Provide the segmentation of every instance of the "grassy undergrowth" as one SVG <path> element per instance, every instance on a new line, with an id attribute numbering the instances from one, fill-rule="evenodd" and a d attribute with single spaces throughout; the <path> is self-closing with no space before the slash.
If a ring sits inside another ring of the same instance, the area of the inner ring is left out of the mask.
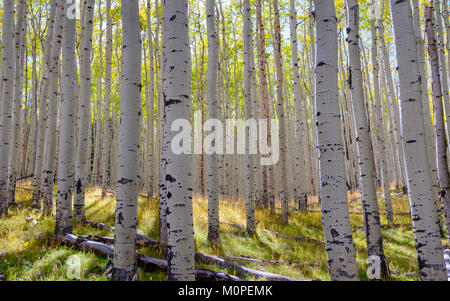
<path id="1" fill-rule="evenodd" d="M 17 192 L 18 205 L 10 209 L 8 218 L 0 219 L 0 274 L 4 274 L 7 280 L 67 280 L 67 260 L 72 255 L 79 255 L 82 263 L 81 280 L 109 280 L 104 274 L 109 259 L 88 252 L 79 251 L 68 247 L 52 244 L 45 240 L 38 240 L 34 238 L 52 235 L 54 228 L 55 216 L 45 217 L 38 212 L 31 210 L 31 195 L 30 184 L 21 184 Z M 210 245 L 207 240 L 207 201 L 198 197 L 194 201 L 194 221 L 196 245 L 197 251 L 222 257 L 245 257 L 283 262 L 284 264 L 237 262 L 245 266 L 298 279 L 313 279 L 328 280 L 325 247 L 311 242 L 302 242 L 277 236 L 258 230 L 255 236 L 248 235 L 243 228 L 221 224 L 221 246 Z M 416 255 L 411 227 L 383 228 L 384 245 L 385 253 L 392 272 L 391 280 L 418 280 Z M 320 213 L 311 212 L 303 213 L 292 210 L 289 219 L 289 225 L 282 225 L 279 213 L 271 215 L 268 210 L 257 209 L 258 228 L 279 232 L 292 236 L 296 235 L 323 240 L 323 236 Z M 88 189 L 86 201 L 86 215 L 88 219 L 114 225 L 115 198 L 112 194 L 102 199 L 100 189 Z M 138 228 L 151 238 L 158 239 L 158 200 L 139 197 Z M 245 225 L 245 209 L 243 201 L 223 201 L 220 207 L 220 220 Z M 358 229 L 353 232 L 357 253 L 357 260 L 361 279 L 366 280 L 367 259 L 364 229 Z M 83 225 L 76 225 L 74 229 L 74 235 L 99 235 L 113 237 L 113 233 L 107 230 L 99 230 Z M 409 212 L 407 196 L 401 195 L 393 195 L 394 212 Z M 140 280 L 167 280 L 165 272 L 149 272 L 140 270 Z M 137 251 L 152 257 L 163 258 L 159 251 L 145 248 Z M 363 225 L 363 216 L 351 214 L 351 223 L 354 228 Z M 197 267 L 235 274 L 233 271 L 197 263 Z M 361 201 L 349 201 L 350 211 L 362 211 Z M 411 221 L 409 216 L 395 215 L 395 223 L 407 223 Z M 316 197 L 309 200 L 312 209 L 319 209 Z M 384 213 L 384 203 L 380 195 L 379 206 Z M 349 194 L 349 199 L 359 197 L 357 193 Z M 385 216 L 381 216 L 382 225 L 387 223 Z M 301 265 L 292 265 L 288 263 L 304 263 Z"/>

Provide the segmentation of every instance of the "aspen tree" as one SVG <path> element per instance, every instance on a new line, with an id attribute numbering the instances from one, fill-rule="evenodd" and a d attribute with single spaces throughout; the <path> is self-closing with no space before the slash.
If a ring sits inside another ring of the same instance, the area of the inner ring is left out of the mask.
<path id="1" fill-rule="evenodd" d="M 93 20 L 95 0 L 85 0 L 85 13 L 82 39 L 80 71 L 80 89 L 79 112 L 78 134 L 77 141 L 76 164 L 75 190 L 74 201 L 74 217 L 76 221 L 81 221 L 85 219 L 85 211 L 84 207 L 87 175 L 86 177 L 89 158 L 88 153 L 89 128 L 91 123 L 91 108 L 90 104 L 91 94 L 91 58 L 92 42 Z"/>
<path id="2" fill-rule="evenodd" d="M 48 106 L 48 121 L 46 125 L 45 148 L 45 160 L 43 176 L 43 210 L 45 214 L 50 215 L 53 209 L 53 190 L 56 162 L 57 159 L 56 155 L 57 131 L 57 115 L 58 107 L 57 103 L 59 92 L 58 80 L 60 73 L 60 65 L 61 43 L 63 28 L 63 19 L 64 9 L 63 5 L 58 4 L 56 14 L 55 26 L 52 44 L 53 46 L 51 50 L 51 62 L 49 71 L 50 77 L 50 94 Z"/>
<path id="3" fill-rule="evenodd" d="M 445 211 L 445 216 L 447 229 L 450 229 L 450 183 L 447 156 L 447 145 L 444 118 L 443 97 L 439 69 L 439 56 L 436 44 L 435 34 L 433 28 L 432 11 L 432 7 L 425 7 L 425 19 L 429 58 L 431 68 L 432 80 L 432 90 L 434 113 L 434 123 L 436 138 L 436 156 L 437 160 L 438 174 L 441 190 L 440 194 L 443 200 Z M 450 241 L 450 233 L 447 234 Z"/>
<path id="4" fill-rule="evenodd" d="M 15 204 L 15 190 L 16 178 L 18 173 L 17 162 L 20 152 L 19 146 L 20 142 L 20 135 L 22 120 L 22 107 L 23 95 L 24 69 L 25 55 L 24 51 L 26 47 L 26 39 L 27 25 L 26 18 L 28 10 L 27 7 L 27 2 L 24 0 L 19 0 L 17 6 L 18 6 L 17 19 L 15 29 L 15 62 L 14 60 L 15 68 L 14 91 L 14 104 L 12 120 L 14 127 L 11 133 L 10 140 L 11 142 L 9 152 L 8 175 L 8 200 L 9 204 Z"/>
<path id="5" fill-rule="evenodd" d="M 288 215 L 289 207 L 288 194 L 287 165 L 286 158 L 287 154 L 286 131 L 284 99 L 283 92 L 283 67 L 281 49 L 281 35 L 280 20 L 278 4 L 278 0 L 273 0 L 274 18 L 274 37 L 275 45 L 274 44 L 275 51 L 275 63 L 277 79 L 277 116 L 279 120 L 280 148 L 279 150 L 280 154 L 280 169 L 281 171 L 280 176 L 281 188 L 280 195 L 282 206 L 282 222 L 287 225 L 288 221 Z"/>
<path id="6" fill-rule="evenodd" d="M 3 86 L 2 87 L 2 100 L 0 126 L 0 152 L 1 156 L 0 161 L 0 217 L 4 217 L 8 215 L 8 208 L 9 204 L 8 199 L 8 185 L 7 187 L 8 175 L 9 145 L 9 139 L 11 127 L 12 111 L 14 87 L 15 66 L 14 61 L 14 0 L 4 0 L 3 5 L 2 41 L 2 58 L 1 73 Z"/>
<path id="7" fill-rule="evenodd" d="M 139 180 L 138 167 L 140 122 L 141 114 L 141 41 L 139 17 L 139 0 L 124 0 L 121 7 L 122 11 L 123 42 L 122 49 L 123 69 L 120 100 L 120 140 L 118 160 L 119 162 L 117 187 L 115 243 L 112 280 L 131 280 L 136 277 L 136 239 L 137 217 L 138 185 Z"/>
<path id="8" fill-rule="evenodd" d="M 190 84 L 187 74 L 189 65 L 188 30 L 187 9 L 189 4 L 185 1 L 167 1 L 164 6 L 165 32 L 165 50 L 164 101 L 165 108 L 164 123 L 169 127 L 166 133 L 167 137 L 166 143 L 166 154 L 167 158 L 164 183 L 167 190 L 167 224 L 168 242 L 167 246 L 168 252 L 168 279 L 173 281 L 188 280 L 194 280 L 195 261 L 194 257 L 195 251 L 193 225 L 192 190 L 191 180 L 190 156 L 185 154 L 175 155 L 170 145 L 175 133 L 169 130 L 173 121 L 180 118 L 189 120 L 190 112 Z"/>
<path id="9" fill-rule="evenodd" d="M 48 22 L 47 33 L 44 52 L 44 70 L 41 83 L 39 97 L 39 119 L 36 136 L 35 147 L 34 149 L 35 153 L 33 181 L 32 209 L 41 209 L 42 187 L 42 182 L 44 159 L 45 133 L 47 118 L 47 100 L 49 95 L 50 81 L 49 71 L 50 67 L 51 45 L 53 38 L 54 25 L 57 2 L 56 0 L 51 0 L 51 10 Z"/>
<path id="10" fill-rule="evenodd" d="M 251 9 L 249 0 L 243 0 L 243 25 L 244 47 L 243 51 L 244 59 L 244 87 L 243 91 L 244 95 L 245 111 L 245 119 L 248 120 L 252 118 L 251 80 L 252 80 L 251 60 L 250 56 L 252 56 L 251 49 L 252 40 L 251 17 Z M 255 208 L 254 180 L 254 166 L 253 157 L 250 153 L 250 133 L 251 129 L 244 128 L 245 132 L 245 196 L 246 218 L 246 228 L 248 233 L 252 234 L 256 234 Z"/>
<path id="11" fill-rule="evenodd" d="M 298 151 L 295 156 L 296 164 L 295 172 L 298 173 L 296 188 L 297 192 L 295 197 L 298 198 L 298 206 L 300 210 L 306 210 L 307 204 L 306 181 L 306 170 L 304 146 L 305 136 L 307 133 L 307 127 L 302 103 L 303 99 L 301 93 L 298 52 L 297 23 L 297 16 L 295 4 L 295 0 L 290 0 L 290 26 L 291 46 L 291 50 L 293 69 L 293 84 L 294 96 L 295 114 L 296 126 L 295 130 L 296 142 L 298 144 Z"/>
<path id="12" fill-rule="evenodd" d="M 377 255 L 380 259 L 383 276 L 389 276 L 389 267 L 383 249 L 383 238 L 381 234 L 381 229 L 379 212 L 377 198 L 376 186 L 374 174 L 372 145 L 369 122 L 365 105 L 359 41 L 359 8 L 357 0 L 346 0 L 347 24 L 347 36 L 349 59 L 348 81 L 350 88 L 353 107 L 357 146 L 361 193 L 367 245 L 368 256 Z"/>
<path id="13" fill-rule="evenodd" d="M 331 280 L 359 280 L 356 262 L 356 257 L 348 211 L 344 151 L 341 130 L 338 98 L 337 81 L 338 64 L 337 59 L 337 31 L 334 1 L 329 0 L 315 1 L 316 41 L 315 86 L 316 118 L 320 167 L 320 199 L 322 210 L 322 219 L 327 253 L 329 272 Z"/>
<path id="14" fill-rule="evenodd" d="M 207 0 L 206 8 L 207 20 L 208 46 L 208 67 L 207 90 L 207 99 L 208 103 L 209 119 L 218 119 L 218 105 L 216 88 L 217 86 L 218 53 L 217 44 L 217 38 L 215 26 L 215 0 Z M 207 182 L 206 189 L 208 201 L 208 240 L 214 242 L 219 242 L 220 233 L 219 230 L 219 188 L 218 165 L 218 155 L 214 153 L 207 156 Z M 213 142 L 217 144 L 218 140 Z M 217 131 L 217 129 L 212 130 Z"/>
<path id="15" fill-rule="evenodd" d="M 147 2 L 147 30 L 149 50 L 150 67 L 148 89 L 147 97 L 146 101 L 147 115 L 147 157 L 148 170 L 149 170 L 148 178 L 146 183 L 149 196 L 153 196 L 154 183 L 153 181 L 154 177 L 153 167 L 154 149 L 154 94 L 155 90 L 154 83 L 154 64 L 153 41 L 153 36 L 151 24 L 151 1 L 149 0 Z"/>
<path id="16" fill-rule="evenodd" d="M 374 19 L 370 21 L 372 41 L 372 46 L 371 50 L 373 74 L 374 90 L 374 99 L 375 101 L 374 108 L 376 119 L 376 139 L 380 153 L 381 163 L 381 171 L 386 217 L 390 223 L 394 223 L 393 212 L 391 200 L 390 185 L 390 177 L 388 169 L 388 147 L 386 139 L 386 130 L 384 116 L 384 109 L 380 93 L 380 84 L 379 71 L 377 37 L 376 23 Z"/>
<path id="17" fill-rule="evenodd" d="M 72 202 L 74 171 L 73 163 L 74 153 L 74 138 L 75 122 L 74 113 L 76 109 L 75 105 L 76 76 L 75 48 L 76 36 L 76 22 L 75 18 L 69 18 L 68 14 L 75 15 L 75 10 L 71 11 L 71 4 L 65 1 L 63 23 L 62 46 L 62 93 L 60 119 L 60 132 L 58 158 L 58 168 L 56 212 L 56 217 L 55 234 L 59 235 L 72 232 Z"/>
<path id="18" fill-rule="evenodd" d="M 111 95 L 111 85 L 112 63 L 112 48 L 113 44 L 112 27 L 111 12 L 110 14 L 111 6 L 111 0 L 107 0 L 106 3 L 107 25 L 107 37 L 106 54 L 105 77 L 105 91 L 103 118 L 102 150 L 101 176 L 102 196 L 106 196 L 106 191 L 108 184 L 108 169 L 112 167 L 112 164 L 108 164 L 108 160 L 110 152 L 111 135 L 110 134 L 110 117 Z"/>
<path id="19" fill-rule="evenodd" d="M 390 6 L 393 23 L 394 35 L 397 63 L 397 69 L 400 87 L 400 104 L 402 139 L 404 150 L 404 159 L 406 171 L 411 213 L 420 275 L 420 280 L 447 280 L 444 263 L 437 216 L 434 201 L 430 170 L 426 159 L 426 147 L 424 134 L 423 113 L 421 98 L 421 79 L 417 64 L 417 51 L 410 3 L 406 1 L 396 1 L 390 0 Z"/>
<path id="20" fill-rule="evenodd" d="M 262 111 L 261 118 L 270 119 L 269 100 L 267 84 L 267 72 L 266 49 L 265 43 L 266 43 L 264 23 L 262 16 L 262 11 L 261 0 L 256 0 L 256 12 L 259 32 L 258 51 L 258 60 L 259 80 Z M 265 208 L 270 207 L 272 212 L 274 213 L 274 186 L 273 166 L 263 166 L 263 203 Z M 267 124 L 267 145 L 271 145 L 271 132 L 270 121 Z"/>

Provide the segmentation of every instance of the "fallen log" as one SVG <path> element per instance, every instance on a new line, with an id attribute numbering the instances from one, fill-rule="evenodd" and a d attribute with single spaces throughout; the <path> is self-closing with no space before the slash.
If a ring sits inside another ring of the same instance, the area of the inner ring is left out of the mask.
<path id="1" fill-rule="evenodd" d="M 139 233 L 137 233 L 136 236 L 137 241 L 141 244 L 145 244 L 147 246 L 158 246 L 159 248 L 159 242 L 156 241 L 150 238 Z M 106 224 L 89 220 L 85 220 L 84 223 L 89 225 L 93 227 L 94 228 L 103 230 L 106 229 L 111 231 L 115 231 L 115 227 L 110 226 Z"/>
<path id="2" fill-rule="evenodd" d="M 205 264 L 216 265 L 222 268 L 228 268 L 239 273 L 243 275 L 247 275 L 258 278 L 266 278 L 270 281 L 298 281 L 298 280 L 291 278 L 279 275 L 247 268 L 233 262 L 225 260 L 221 258 L 211 255 L 204 254 L 196 251 L 195 256 L 195 260 Z M 92 241 L 105 243 L 110 244 L 114 244 L 114 238 L 105 237 L 97 236 L 80 236 L 80 238 L 85 239 Z M 139 248 L 143 246 L 147 247 L 156 248 L 156 245 L 153 243 L 148 243 L 148 241 L 135 242 Z M 156 243 L 159 248 L 159 244 L 157 241 Z"/>
<path id="3" fill-rule="evenodd" d="M 103 256 L 112 257 L 114 253 L 114 247 L 100 242 L 91 241 L 71 234 L 64 234 L 66 235 L 49 237 L 47 238 L 53 241 L 62 243 L 65 245 L 74 247 L 74 248 L 86 251 L 92 251 Z M 149 257 L 138 253 L 136 256 L 137 264 L 145 269 L 149 271 L 167 271 L 168 264 L 166 260 Z M 244 280 L 236 276 L 221 272 L 217 272 L 204 269 L 195 269 L 195 276 L 196 280 L 210 280 L 233 281 L 244 281 Z"/>
<path id="4" fill-rule="evenodd" d="M 203 263 L 210 264 L 214 264 L 222 268 L 228 268 L 232 269 L 240 274 L 253 276 L 257 278 L 264 278 L 268 281 L 299 281 L 299 280 L 267 272 L 260 271 L 248 268 L 212 255 L 203 254 L 196 251 L 195 259 Z"/>

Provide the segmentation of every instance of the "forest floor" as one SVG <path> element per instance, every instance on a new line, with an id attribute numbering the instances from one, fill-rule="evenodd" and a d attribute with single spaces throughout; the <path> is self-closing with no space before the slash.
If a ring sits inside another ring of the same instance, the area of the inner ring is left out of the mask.
<path id="1" fill-rule="evenodd" d="M 320 212 L 301 213 L 295 210 L 290 211 L 289 225 L 282 225 L 278 210 L 275 216 L 267 210 L 256 209 L 258 233 L 253 236 L 246 234 L 245 229 L 229 224 L 220 224 L 221 242 L 220 246 L 209 244 L 207 240 L 207 201 L 203 199 L 194 199 L 194 216 L 195 238 L 197 251 L 229 260 L 250 268 L 299 279 L 313 279 L 328 280 L 326 253 L 324 245 L 308 241 L 297 241 L 291 236 L 301 236 L 314 239 L 323 240 L 323 236 Z M 52 236 L 56 220 L 54 216 L 46 217 L 31 209 L 31 183 L 21 183 L 17 193 L 18 206 L 10 209 L 10 217 L 0 220 L 0 273 L 8 280 L 67 280 L 68 258 L 72 255 L 78 255 L 81 260 L 80 280 L 109 280 L 104 273 L 108 264 L 108 258 L 62 245 L 56 245 L 36 237 Z M 383 228 L 384 250 L 391 269 L 391 280 L 418 280 L 416 255 L 412 227 L 407 225 L 393 228 Z M 111 193 L 102 199 L 100 189 L 89 189 L 86 198 L 86 213 L 87 219 L 113 226 L 115 217 L 115 198 Z M 158 240 L 158 200 L 140 197 L 138 211 L 138 228 L 148 237 Z M 351 214 L 351 223 L 354 230 L 353 235 L 356 247 L 360 278 L 366 280 L 367 259 L 363 217 L 359 214 Z M 243 201 L 220 201 L 220 221 L 245 225 L 245 207 Z M 76 225 L 73 230 L 74 235 L 95 235 L 114 237 L 114 233 L 108 230 L 95 229 L 87 225 Z M 394 212 L 409 212 L 409 207 L 406 195 L 394 194 L 393 199 Z M 139 280 L 167 280 L 165 272 L 148 272 L 140 269 Z M 361 212 L 362 208 L 358 193 L 349 193 L 349 206 L 351 212 Z M 205 268 L 216 271 L 222 271 L 247 279 L 252 279 L 247 276 L 237 274 L 232 270 L 220 268 L 216 266 L 197 263 L 197 268 Z M 142 248 L 137 251 L 148 256 L 163 259 L 163 255 L 156 249 Z M 395 215 L 395 224 L 410 223 L 412 219 L 407 215 Z M 309 198 L 310 210 L 320 210 L 316 198 Z M 380 213 L 385 211 L 382 194 L 379 198 Z M 249 262 L 244 259 L 249 258 L 263 260 L 259 262 Z M 263 229 L 281 233 L 288 236 L 276 235 Z M 381 220 L 383 225 L 388 224 L 383 214 Z M 443 244 L 448 248 L 448 243 L 443 238 Z"/>

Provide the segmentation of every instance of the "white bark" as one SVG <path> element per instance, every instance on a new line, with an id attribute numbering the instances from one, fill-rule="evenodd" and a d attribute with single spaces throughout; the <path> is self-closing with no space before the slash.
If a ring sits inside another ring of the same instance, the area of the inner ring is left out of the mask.
<path id="1" fill-rule="evenodd" d="M 389 222 L 394 223 L 393 213 L 390 190 L 390 177 L 388 167 L 388 143 L 386 139 L 386 125 L 384 116 L 385 112 L 380 93 L 380 84 L 379 71 L 377 37 L 376 22 L 371 19 L 372 53 L 373 81 L 374 83 L 374 97 L 375 103 L 376 129 L 375 131 L 376 139 L 380 153 L 381 169 L 381 173 L 386 216 Z"/>
<path id="2" fill-rule="evenodd" d="M 7 184 L 8 178 L 9 142 L 11 125 L 14 87 L 15 66 L 14 61 L 14 0 L 4 0 L 3 5 L 2 41 L 2 84 L 2 100 L 0 126 L 0 152 L 1 156 L 0 161 L 0 217 L 5 217 L 8 213 L 8 188 Z"/>
<path id="3" fill-rule="evenodd" d="M 42 187 L 42 182 L 44 159 L 45 133 L 47 118 L 47 100 L 49 95 L 50 81 L 50 76 L 49 71 L 50 67 L 51 45 L 53 39 L 54 25 L 57 2 L 56 0 L 51 0 L 51 10 L 47 27 L 47 34 L 45 42 L 43 74 L 41 83 L 39 99 L 39 119 L 35 147 L 34 151 L 36 153 L 34 170 L 33 185 L 32 209 L 41 209 Z"/>
<path id="4" fill-rule="evenodd" d="M 90 151 L 89 150 L 89 128 L 91 125 L 91 108 L 90 104 L 91 94 L 91 58 L 92 42 L 93 22 L 94 8 L 95 0 L 85 0 L 85 23 L 83 27 L 82 43 L 81 48 L 80 83 L 79 117 L 77 142 L 76 165 L 75 190 L 74 203 L 74 218 L 78 221 L 85 219 L 85 211 L 84 206 L 85 202 L 86 176 Z"/>
<path id="5" fill-rule="evenodd" d="M 218 108 L 217 93 L 216 89 L 217 83 L 218 56 L 217 37 L 215 26 L 215 0 L 207 0 L 207 21 L 208 43 L 208 68 L 207 91 L 207 99 L 208 103 L 209 119 L 218 119 Z M 220 238 L 219 225 L 219 187 L 218 164 L 218 157 L 215 153 L 207 156 L 207 172 L 206 195 L 208 199 L 208 240 L 214 242 L 219 242 Z M 246 1 L 244 0 L 244 12 Z M 218 141 L 213 142 L 218 144 Z"/>
<path id="6" fill-rule="evenodd" d="M 194 280 L 195 261 L 194 259 L 195 251 L 193 227 L 192 189 L 191 180 L 191 157 L 185 154 L 175 155 L 170 146 L 171 141 L 176 133 L 170 130 L 171 123 L 178 118 L 189 120 L 190 112 L 190 86 L 188 73 L 189 61 L 188 30 L 187 8 L 188 2 L 184 1 L 169 1 L 164 4 L 165 32 L 165 64 L 164 87 L 165 123 L 168 127 L 166 144 L 166 164 L 164 184 L 167 190 L 167 209 L 168 257 L 168 279 L 177 281 L 184 280 L 190 281 Z"/>
<path id="7" fill-rule="evenodd" d="M 446 222 L 447 229 L 450 229 L 450 180 L 447 157 L 447 145 L 444 118 L 443 97 L 439 69 L 439 58 L 434 31 L 433 32 L 432 7 L 425 7 L 425 14 L 424 18 L 426 23 L 426 30 L 428 45 L 429 60 L 430 62 L 432 78 L 432 91 L 434 110 L 434 124 L 436 136 L 436 154 L 438 170 L 438 174 L 441 190 L 440 194 L 444 203 Z M 450 232 L 447 234 L 450 241 Z"/>
<path id="8" fill-rule="evenodd" d="M 337 55 L 337 28 L 334 1 L 323 1 L 315 0 L 316 12 L 315 16 L 317 37 L 316 42 L 315 85 L 316 119 L 318 138 L 318 147 L 320 167 L 320 198 L 324 233 L 327 251 L 329 272 L 331 280 L 359 280 L 356 257 L 348 211 L 345 163 L 338 98 L 337 79 L 338 68 Z"/>
<path id="9" fill-rule="evenodd" d="M 444 263 L 438 223 L 434 201 L 430 170 L 426 158 L 426 147 L 424 134 L 423 113 L 421 98 L 421 80 L 418 68 L 416 44 L 410 4 L 408 1 L 396 1 L 390 0 L 393 23 L 400 91 L 401 132 L 404 151 L 404 158 L 413 226 L 420 276 L 421 280 L 446 280 Z"/>
<path id="10" fill-rule="evenodd" d="M 51 53 L 51 62 L 49 71 L 50 81 L 50 94 L 48 106 L 48 121 L 46 125 L 45 148 L 45 161 L 43 175 L 43 197 L 44 201 L 43 210 L 45 214 L 51 214 L 53 207 L 53 188 L 56 164 L 57 122 L 58 107 L 57 103 L 59 92 L 58 80 L 60 73 L 60 65 L 61 43 L 63 28 L 63 20 L 64 8 L 62 4 L 57 4 L 56 18 Z"/>
<path id="11" fill-rule="evenodd" d="M 296 143 L 298 151 L 295 154 L 295 171 L 297 174 L 297 180 L 295 186 L 296 193 L 295 197 L 298 202 L 298 206 L 300 210 L 306 210 L 307 204 L 307 188 L 306 183 L 307 175 L 305 155 L 305 148 L 304 143 L 306 140 L 304 136 L 308 134 L 306 123 L 305 114 L 302 103 L 304 100 L 301 93 L 298 52 L 297 25 L 297 16 L 295 4 L 295 0 L 290 0 L 290 25 L 291 47 L 291 51 L 293 67 L 293 84 L 294 94 L 295 116 L 296 125 L 295 130 Z"/>
<path id="12" fill-rule="evenodd" d="M 139 0 L 123 0 L 122 4 L 123 50 L 123 71 L 120 100 L 120 142 L 118 159 L 119 163 L 117 189 L 115 245 L 112 280 L 132 280 L 136 273 L 136 238 L 138 191 L 139 176 L 138 171 L 138 160 L 140 144 L 139 134 L 140 130 L 141 108 L 141 40 L 139 18 Z"/>
<path id="13" fill-rule="evenodd" d="M 60 136 L 59 140 L 57 194 L 55 235 L 63 234 L 72 232 L 72 201 L 74 170 L 73 164 L 74 150 L 74 137 L 75 121 L 74 115 L 76 99 L 76 71 L 75 52 L 76 30 L 76 20 L 67 18 L 67 14 L 70 4 L 65 3 L 64 9 L 62 44 L 62 93 L 60 119 Z"/>
<path id="14" fill-rule="evenodd" d="M 17 19 L 15 29 L 15 69 L 14 92 L 14 98 L 13 119 L 12 124 L 15 126 L 11 132 L 10 138 L 11 144 L 10 143 L 8 170 L 8 201 L 11 205 L 15 203 L 15 189 L 16 179 L 18 172 L 17 160 L 18 160 L 20 153 L 20 149 L 19 149 L 22 119 L 23 84 L 24 78 L 24 69 L 26 41 L 27 24 L 26 20 L 27 12 L 27 2 L 24 0 L 20 0 L 17 5 L 18 5 Z"/>
<path id="15" fill-rule="evenodd" d="M 113 42 L 112 31 L 112 24 L 110 11 L 111 9 L 111 0 L 107 0 L 106 4 L 107 24 L 107 37 L 106 54 L 105 77 L 105 94 L 103 118 L 102 150 L 102 154 L 101 159 L 102 161 L 101 166 L 102 170 L 101 173 L 101 177 L 102 195 L 105 196 L 108 185 L 108 171 L 112 166 L 112 164 L 109 164 L 110 144 L 111 137 L 110 132 L 110 116 L 111 94 L 111 86 L 112 64 L 112 46 Z"/>
<path id="16" fill-rule="evenodd" d="M 389 266 L 385 257 L 383 247 L 383 238 L 381 234 L 381 229 L 379 211 L 378 207 L 376 186 L 374 174 L 372 143 L 370 133 L 369 120 L 367 114 L 365 103 L 363 87 L 363 81 L 361 65 L 361 56 L 359 44 L 359 8 L 357 0 L 346 0 L 347 24 L 347 37 L 349 57 L 348 81 L 351 91 L 351 97 L 353 105 L 354 119 L 356 131 L 356 135 L 360 184 L 361 193 L 363 208 L 368 257 L 375 255 L 380 258 L 382 273 L 383 275 L 389 275 Z"/>

